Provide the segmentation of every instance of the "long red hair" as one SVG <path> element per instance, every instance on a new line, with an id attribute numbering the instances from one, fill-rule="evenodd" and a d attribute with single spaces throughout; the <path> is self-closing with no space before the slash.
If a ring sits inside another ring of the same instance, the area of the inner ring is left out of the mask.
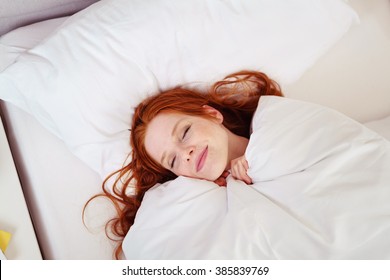
<path id="1" fill-rule="evenodd" d="M 150 157 L 146 151 L 144 145 L 146 129 L 151 120 L 157 115 L 163 112 L 173 112 L 210 118 L 203 108 L 204 105 L 209 105 L 222 113 L 224 126 L 236 134 L 249 138 L 251 119 L 257 107 L 260 96 L 267 95 L 283 96 L 277 83 L 267 77 L 264 73 L 253 71 L 241 71 L 230 75 L 212 85 L 208 91 L 204 91 L 182 87 L 177 87 L 157 94 L 146 99 L 136 107 L 133 117 L 130 138 L 130 142 L 132 150 L 129 163 L 119 170 L 107 177 L 102 186 L 103 192 L 91 198 L 86 205 L 96 197 L 108 197 L 113 203 L 117 212 L 117 216 L 106 223 L 106 234 L 112 240 L 118 241 L 118 245 L 115 251 L 115 258 L 120 260 L 122 253 L 122 241 L 133 224 L 145 192 L 158 183 L 163 183 L 176 178 L 175 174 L 164 168 Z M 112 178 L 116 178 L 111 188 L 107 189 L 106 185 Z"/>

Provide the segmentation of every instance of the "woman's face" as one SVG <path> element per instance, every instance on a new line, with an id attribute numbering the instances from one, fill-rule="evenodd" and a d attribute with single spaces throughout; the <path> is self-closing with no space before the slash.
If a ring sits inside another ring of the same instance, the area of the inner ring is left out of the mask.
<path id="1" fill-rule="evenodd" d="M 145 141 L 145 148 L 148 154 L 165 168 L 170 170 L 178 176 L 183 176 L 204 179 L 214 181 L 221 175 L 228 165 L 228 135 L 227 130 L 222 124 L 223 119 L 221 114 L 213 108 L 204 108 L 215 118 L 207 119 L 207 118 L 176 113 L 162 113 L 156 116 L 149 124 L 146 130 Z"/>

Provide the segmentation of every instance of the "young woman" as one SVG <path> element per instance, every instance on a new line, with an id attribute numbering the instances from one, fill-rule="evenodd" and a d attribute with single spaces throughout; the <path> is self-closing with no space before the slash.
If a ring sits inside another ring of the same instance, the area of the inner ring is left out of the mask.
<path id="1" fill-rule="evenodd" d="M 207 92 L 200 91 L 183 87 L 179 87 L 160 93 L 145 100 L 136 108 L 133 116 L 130 140 L 132 150 L 130 163 L 108 177 L 103 184 L 103 192 L 100 196 L 106 196 L 113 202 L 117 210 L 118 216 L 106 224 L 106 231 L 110 230 L 115 236 L 119 237 L 119 244 L 115 253 L 116 258 L 120 258 L 122 250 L 121 245 L 123 239 L 134 222 L 135 216 L 144 196 L 145 192 L 158 183 L 162 183 L 174 179 L 178 176 L 184 176 L 212 181 L 221 186 L 225 185 L 225 179 L 229 171 L 235 178 L 250 184 L 252 179 L 246 173 L 248 166 L 244 154 L 249 140 L 251 119 L 257 107 L 260 97 L 264 95 L 273 95 L 282 96 L 279 85 L 262 73 L 253 71 L 242 71 L 227 76 L 224 80 L 214 83 Z M 106 189 L 106 183 L 115 176 L 115 181 L 111 190 Z M 133 188 L 133 192 L 129 195 L 129 188 Z"/>

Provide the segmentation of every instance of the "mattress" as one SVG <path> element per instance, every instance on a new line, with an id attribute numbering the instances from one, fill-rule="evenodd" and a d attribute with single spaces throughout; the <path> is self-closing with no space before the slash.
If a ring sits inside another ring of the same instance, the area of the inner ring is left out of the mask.
<path id="1" fill-rule="evenodd" d="M 90 197 L 100 191 L 102 181 L 99 175 L 70 153 L 64 143 L 44 128 L 30 115 L 10 104 L 2 102 L 0 107 L 4 111 L 7 132 L 15 158 L 16 163 L 44 259 L 112 259 L 113 245 L 106 237 L 104 231 L 104 223 L 112 213 L 105 201 L 100 201 L 87 211 L 88 229 L 82 222 L 82 210 L 85 203 Z M 352 28 L 337 45 L 328 52 L 296 82 L 284 88 L 285 95 L 292 98 L 304 100 L 332 107 L 358 121 L 365 123 L 372 129 L 389 138 L 390 94 L 390 81 L 387 76 L 390 71 L 390 1 L 381 0 L 371 1 L 355 0 L 348 3 L 359 13 L 360 23 Z M 0 70 L 13 62 L 20 52 L 32 47 L 61 25 L 66 17 L 42 22 L 18 29 L 0 38 Z"/>

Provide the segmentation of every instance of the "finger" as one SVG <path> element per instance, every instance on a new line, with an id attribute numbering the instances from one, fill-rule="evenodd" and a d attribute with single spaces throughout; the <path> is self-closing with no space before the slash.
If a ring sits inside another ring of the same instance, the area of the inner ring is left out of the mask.
<path id="1" fill-rule="evenodd" d="M 235 178 L 243 181 L 247 184 L 251 184 L 252 182 L 251 178 L 247 175 L 246 160 L 242 161 L 241 161 L 235 165 L 234 170 L 234 176 L 232 172 L 232 174 Z"/>
<path id="2" fill-rule="evenodd" d="M 244 174 L 243 179 L 246 184 L 252 184 L 252 179 L 246 174 Z"/>
<path id="3" fill-rule="evenodd" d="M 243 168 L 241 163 L 239 162 L 237 162 L 232 168 L 232 176 L 236 179 L 242 180 L 242 175 L 243 171 L 242 170 Z"/>
<path id="4" fill-rule="evenodd" d="M 236 163 L 235 165 L 231 167 L 231 175 L 234 177 L 232 178 L 238 179 L 239 175 L 238 165 Z"/>
<path id="5" fill-rule="evenodd" d="M 221 177 L 225 178 L 230 174 L 228 170 L 227 172 L 226 170 L 222 173 Z"/>
<path id="6" fill-rule="evenodd" d="M 247 160 L 244 158 L 243 161 L 243 165 L 247 172 L 248 168 L 249 170 L 249 165 Z"/>
<path id="7" fill-rule="evenodd" d="M 244 173 L 242 175 L 244 179 L 244 181 L 248 184 L 252 184 L 252 180 L 249 176 L 247 172 L 248 172 L 249 166 L 248 161 L 244 158 L 243 157 L 242 164 L 244 169 Z"/>
<path id="8" fill-rule="evenodd" d="M 242 174 L 241 175 L 241 179 L 247 184 L 252 184 L 252 180 L 251 179 L 247 174 L 248 173 L 244 173 Z"/>
<path id="9" fill-rule="evenodd" d="M 221 187 L 226 186 L 226 179 L 224 177 L 220 177 L 213 182 L 215 183 Z"/>

